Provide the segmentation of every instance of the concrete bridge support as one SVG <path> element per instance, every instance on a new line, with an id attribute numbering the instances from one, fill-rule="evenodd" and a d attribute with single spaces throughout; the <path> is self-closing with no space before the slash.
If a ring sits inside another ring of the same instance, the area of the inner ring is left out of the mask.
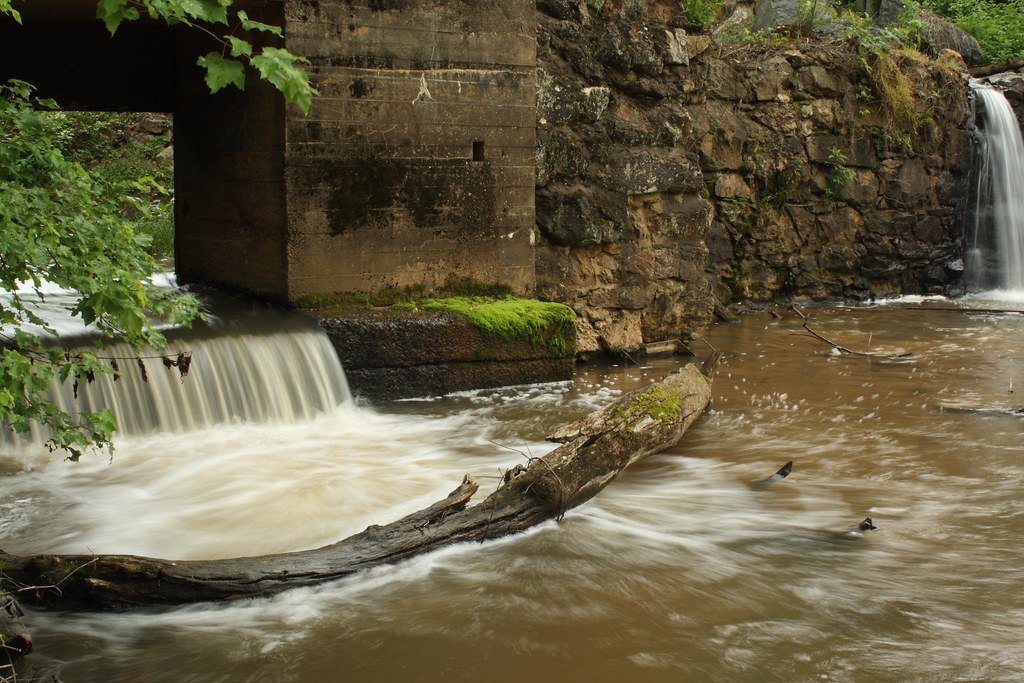
<path id="1" fill-rule="evenodd" d="M 181 162 L 177 262 L 182 278 L 253 290 L 271 298 L 294 302 L 306 295 L 420 285 L 430 288 L 463 278 L 509 285 L 520 294 L 534 291 L 534 212 L 535 45 L 533 3 L 369 1 L 355 4 L 329 0 L 286 0 L 281 17 L 268 17 L 286 26 L 287 48 L 310 59 L 311 80 L 321 93 L 306 116 L 262 84 L 254 83 L 244 92 L 207 97 L 198 78 L 188 79 L 176 125 L 190 143 Z"/>
<path id="2" fill-rule="evenodd" d="M 279 0 L 235 3 L 255 19 L 284 26 L 286 48 L 309 58 L 311 82 L 321 91 L 308 115 L 285 103 L 273 88 L 252 78 L 242 93 L 229 88 L 211 96 L 194 61 L 212 47 L 199 32 L 153 24 L 124 25 L 112 41 L 92 16 L 95 0 L 34 0 L 23 25 L 0 22 L 0 42 L 9 54 L 0 75 L 38 82 L 41 94 L 83 109 L 174 111 L 175 125 L 177 268 L 182 281 L 200 281 L 293 304 L 305 295 L 419 285 L 429 289 L 459 278 L 506 285 L 523 295 L 534 289 L 535 16 L 533 3 L 522 0 L 355 0 Z"/>

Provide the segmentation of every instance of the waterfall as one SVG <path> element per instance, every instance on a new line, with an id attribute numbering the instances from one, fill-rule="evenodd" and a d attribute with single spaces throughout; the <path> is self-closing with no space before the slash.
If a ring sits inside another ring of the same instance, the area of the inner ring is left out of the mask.
<path id="1" fill-rule="evenodd" d="M 1024 293 L 1024 145 L 1015 113 L 1003 93 L 989 85 L 971 82 L 979 101 L 981 114 L 976 120 L 979 132 L 980 160 L 973 231 L 967 257 L 967 276 L 969 285 L 975 289 L 998 289 Z"/>
<path id="2" fill-rule="evenodd" d="M 65 347 L 77 347 L 95 352 L 99 358 L 119 359 L 120 379 L 98 374 L 94 382 L 79 384 L 76 395 L 71 383 L 52 383 L 48 394 L 57 406 L 71 414 L 108 408 L 118 417 L 117 435 L 141 435 L 159 432 L 186 432 L 235 422 L 286 423 L 306 420 L 351 399 L 345 375 L 334 348 L 314 320 L 266 306 L 237 302 L 217 302 L 209 323 L 199 323 L 195 329 L 167 330 L 168 347 L 160 350 L 134 350 L 124 344 L 110 344 L 98 350 L 91 346 L 88 335 L 70 343 L 62 338 Z M 192 354 L 186 377 L 174 367 L 165 367 L 162 357 L 176 358 L 179 353 Z M 41 443 L 47 436 L 40 429 L 31 435 L 30 442 Z M 0 440 L 8 439 L 12 432 L 3 429 Z M 145 373 L 135 358 L 141 358 Z"/>

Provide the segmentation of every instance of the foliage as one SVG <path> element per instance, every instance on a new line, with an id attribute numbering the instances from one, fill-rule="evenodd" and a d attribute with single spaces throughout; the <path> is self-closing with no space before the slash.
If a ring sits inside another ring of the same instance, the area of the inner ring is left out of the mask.
<path id="1" fill-rule="evenodd" d="M 56 332 L 35 312 L 31 298 L 44 299 L 43 288 L 49 283 L 75 292 L 78 298 L 68 311 L 104 335 L 138 347 L 166 345 L 153 319 L 186 325 L 200 313 L 193 297 L 170 295 L 153 287 L 150 278 L 156 264 L 146 249 L 154 240 L 135 231 L 133 223 L 159 225 L 165 235 L 171 222 L 167 203 L 149 199 L 167 190 L 153 176 L 135 179 L 140 166 L 125 158 L 122 164 L 93 162 L 105 156 L 110 139 L 96 133 L 102 118 L 82 119 L 83 126 L 61 126 L 59 117 L 48 121 L 42 110 L 57 108 L 54 102 L 34 100 L 31 85 L 17 80 L 0 86 L 0 288 L 6 291 L 0 302 L 0 423 L 20 433 L 36 422 L 50 429 L 49 448 L 66 450 L 76 460 L 85 448 L 109 446 L 117 422 L 109 410 L 72 415 L 59 408 L 44 395 L 50 381 L 92 382 L 98 373 L 118 375 L 117 359 L 101 359 L 91 352 L 68 352 L 56 346 Z M 99 0 L 97 16 L 113 35 L 122 23 L 146 16 L 173 26 L 185 26 L 208 34 L 219 48 L 199 58 L 212 91 L 231 85 L 243 88 L 247 67 L 280 90 L 286 99 L 308 112 L 315 91 L 299 65 L 305 60 L 269 43 L 281 42 L 281 28 L 251 20 L 243 10 L 228 15 L 232 0 Z M 0 15 L 22 22 L 9 0 L 0 0 Z M 54 338 L 47 341 L 27 330 L 32 324 Z M 223 35 L 211 30 L 210 25 L 230 27 Z"/>
<path id="2" fill-rule="evenodd" d="M 987 63 L 1024 59 L 1024 0 L 923 0 L 922 4 L 953 23 L 977 39 L 981 48 L 983 61 Z"/>
<path id="3" fill-rule="evenodd" d="M 685 0 L 684 5 L 684 11 L 688 27 L 698 31 L 705 31 L 714 20 L 719 9 L 723 5 L 723 0 Z"/>
<path id="4" fill-rule="evenodd" d="M 846 164 L 848 160 L 847 156 L 838 148 L 834 146 L 830 150 L 829 156 L 826 164 L 829 170 L 827 184 L 822 193 L 828 198 L 834 198 L 835 194 L 853 177 L 854 173 Z"/>
<path id="5" fill-rule="evenodd" d="M 289 102 L 297 104 L 304 113 L 309 111 L 312 96 L 319 94 L 309 83 L 307 73 L 297 65 L 309 61 L 282 48 L 256 45 L 257 38 L 278 39 L 282 36 L 281 28 L 249 19 L 246 11 L 238 10 L 232 19 L 228 11 L 232 0 L 99 0 L 97 16 L 113 36 L 123 21 L 140 19 L 143 12 L 150 18 L 165 21 L 169 26 L 184 25 L 204 32 L 217 42 L 219 48 L 199 57 L 197 64 L 206 70 L 205 81 L 212 93 L 230 85 L 244 90 L 247 66 L 257 71 L 260 77 L 275 86 Z M 229 33 L 219 35 L 206 28 L 206 24 L 230 26 Z M 245 33 L 248 39 L 240 37 L 239 33 Z"/>
<path id="6" fill-rule="evenodd" d="M 915 27 L 907 25 L 884 28 L 872 26 L 866 18 L 849 23 L 845 33 L 856 45 L 857 58 L 878 101 L 888 120 L 888 135 L 894 139 L 909 139 L 909 135 L 919 121 L 911 82 L 899 65 L 900 51 L 911 44 L 916 38 Z M 863 102 L 868 100 L 868 94 L 862 90 L 856 93 L 857 99 Z"/>
<path id="7" fill-rule="evenodd" d="M 92 175 L 100 180 L 110 193 L 109 199 L 118 203 L 125 215 L 133 218 L 135 231 L 151 237 L 147 250 L 158 262 L 173 258 L 174 242 L 173 188 L 173 160 L 159 155 L 171 141 L 165 136 L 140 133 L 139 129 L 149 120 L 162 117 L 150 114 L 99 112 L 58 112 L 47 112 L 47 135 L 68 161 L 79 163 Z M 145 214 L 137 213 L 132 198 L 148 201 L 149 211 Z M 141 178 L 147 179 L 147 192 L 141 196 L 136 183 Z"/>
<path id="8" fill-rule="evenodd" d="M 151 212 L 148 202 L 123 196 L 115 202 L 110 185 L 88 173 L 81 164 L 68 160 L 47 134 L 51 127 L 41 109 L 54 109 L 54 102 L 34 100 L 29 84 L 13 80 L 0 88 L 0 244 L 4 244 L 0 267 L 0 282 L 9 292 L 0 305 L 0 324 L 5 328 L 0 353 L 0 417 L 16 431 L 26 431 L 34 421 L 51 429 L 50 448 L 66 449 L 75 460 L 85 447 L 107 445 L 116 423 L 108 409 L 73 417 L 45 399 L 44 393 L 51 378 L 89 382 L 99 373 L 116 374 L 115 368 L 102 363 L 93 352 L 70 354 L 24 329 L 33 324 L 54 335 L 55 331 L 35 313 L 25 292 L 45 298 L 40 289 L 47 282 L 76 291 L 81 296 L 70 312 L 108 337 L 122 339 L 136 346 L 164 346 L 163 335 L 154 328 L 153 316 L 177 324 L 189 323 L 199 312 L 194 298 L 169 296 L 153 287 L 149 278 L 156 264 L 144 248 L 148 239 L 136 233 L 121 209 L 125 201 L 144 217 Z M 144 195 L 149 188 L 135 181 L 136 195 Z"/>
<path id="9" fill-rule="evenodd" d="M 779 176 L 780 181 L 774 190 L 764 196 L 761 200 L 767 204 L 782 205 L 789 199 L 799 186 L 804 174 L 804 163 L 802 159 L 798 158 L 791 161 Z"/>

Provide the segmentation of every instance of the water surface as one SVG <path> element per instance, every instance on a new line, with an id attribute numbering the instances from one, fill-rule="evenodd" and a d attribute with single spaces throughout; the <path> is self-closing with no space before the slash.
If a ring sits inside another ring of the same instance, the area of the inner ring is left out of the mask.
<path id="1" fill-rule="evenodd" d="M 587 504 L 524 534 L 482 544 L 462 545 L 335 583 L 239 603 L 113 614 L 30 613 L 25 620 L 37 639 L 36 666 L 67 681 L 812 681 L 1017 681 L 1024 678 L 1024 510 L 1024 418 L 997 416 L 999 410 L 1024 403 L 1024 315 L 913 309 L 905 303 L 864 308 L 807 308 L 813 329 L 848 348 L 910 357 L 894 360 L 836 354 L 804 333 L 801 318 L 783 308 L 705 330 L 706 341 L 725 353 L 710 408 L 674 449 L 641 461 Z M 667 373 L 688 359 L 667 356 L 636 365 L 581 364 L 575 382 L 467 393 L 441 399 L 337 410 L 295 424 L 229 424 L 184 434 L 123 439 L 112 461 L 101 455 L 75 465 L 40 455 L 0 458 L 0 545 L 9 552 L 120 552 L 179 558 L 221 557 L 302 549 L 333 542 L 374 523 L 384 523 L 444 496 L 469 471 L 488 489 L 506 468 L 549 450 L 544 433 Z M 765 489 L 750 486 L 793 459 L 791 477 Z M 860 537 L 843 530 L 871 515 L 878 529 Z M 921 303 L 934 308 L 958 305 L 942 300 Z M 974 301 L 962 306 L 1008 307 Z"/>

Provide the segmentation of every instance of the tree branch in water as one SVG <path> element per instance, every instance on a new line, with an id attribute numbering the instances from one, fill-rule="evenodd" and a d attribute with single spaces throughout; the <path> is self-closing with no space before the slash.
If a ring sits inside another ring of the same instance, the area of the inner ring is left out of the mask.
<path id="1" fill-rule="evenodd" d="M 4 578 L 18 585 L 59 586 L 59 590 L 29 591 L 19 596 L 23 601 L 63 609 L 112 609 L 148 605 L 165 605 L 260 596 L 339 579 L 376 566 L 392 564 L 454 543 L 489 540 L 524 530 L 548 519 L 557 519 L 599 492 L 636 460 L 674 446 L 710 401 L 710 379 L 693 365 L 687 365 L 646 389 L 630 392 L 605 408 L 560 429 L 547 438 L 562 444 L 546 455 L 507 471 L 497 489 L 479 504 L 467 506 L 479 486 L 469 476 L 445 498 L 417 512 L 384 526 L 370 526 L 365 531 L 323 548 L 284 554 L 205 561 L 174 561 L 126 555 L 43 555 L 20 557 L 0 552 Z"/>
<path id="2" fill-rule="evenodd" d="M 841 345 L 827 338 L 809 326 L 808 319 L 795 305 L 790 308 L 804 321 L 802 326 L 813 337 L 829 345 L 839 352 L 852 355 L 891 360 L 907 358 L 911 356 L 911 353 L 907 353 L 891 355 L 887 354 L 878 354 L 866 351 L 857 351 Z"/>

